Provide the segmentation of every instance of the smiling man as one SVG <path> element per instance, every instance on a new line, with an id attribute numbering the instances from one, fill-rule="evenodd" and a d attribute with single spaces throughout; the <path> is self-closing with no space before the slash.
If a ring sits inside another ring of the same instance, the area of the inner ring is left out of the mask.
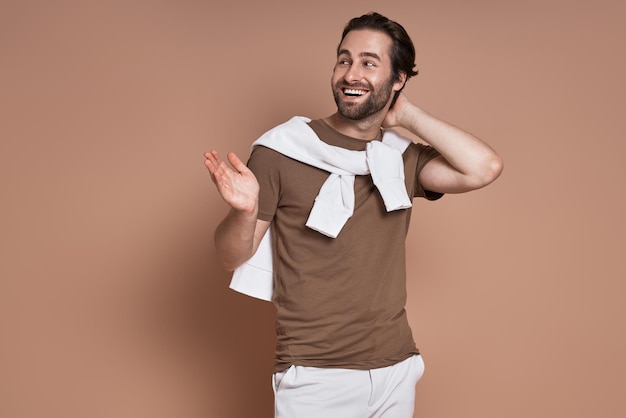
<path id="1" fill-rule="evenodd" d="M 391 51 L 392 44 L 391 40 L 385 33 L 368 30 L 351 31 L 343 41 L 338 52 L 337 62 L 333 74 L 333 94 L 340 115 L 352 120 L 362 120 L 384 109 L 388 103 L 393 88 L 400 89 L 404 81 L 392 73 L 390 59 L 388 51 Z"/>
<path id="2" fill-rule="evenodd" d="M 461 193 L 487 186 L 499 176 L 503 163 L 494 150 L 478 138 L 431 115 L 411 103 L 401 91 L 410 77 L 416 75 L 414 45 L 402 26 L 375 12 L 352 19 L 345 28 L 339 46 L 330 84 L 338 110 L 326 118 L 312 119 L 297 116 L 262 135 L 255 143 L 247 165 L 230 152 L 227 165 L 215 150 L 204 154 L 214 184 L 231 209 L 215 231 L 216 250 L 223 267 L 236 273 L 254 271 L 249 280 L 261 282 L 263 272 L 246 267 L 251 257 L 258 257 L 267 241 L 271 268 L 271 299 L 276 308 L 277 343 L 274 380 L 276 418 L 338 417 L 347 418 L 408 418 L 413 416 L 415 386 L 425 367 L 412 335 L 406 313 L 405 241 L 415 196 L 435 200 L 447 193 Z M 429 144 L 416 143 L 392 130 L 402 127 Z"/>

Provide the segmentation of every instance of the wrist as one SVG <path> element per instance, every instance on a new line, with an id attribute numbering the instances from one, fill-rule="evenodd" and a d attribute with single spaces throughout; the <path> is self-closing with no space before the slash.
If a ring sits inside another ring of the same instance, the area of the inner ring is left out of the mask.
<path id="1" fill-rule="evenodd" d="M 424 116 L 426 113 L 420 108 L 410 103 L 403 114 L 402 127 L 416 134 L 418 133 L 419 128 L 423 123 Z"/>
<path id="2" fill-rule="evenodd" d="M 396 126 L 407 129 L 411 129 L 412 125 L 415 123 L 416 117 L 416 113 L 420 110 L 415 106 L 407 101 L 402 104 L 401 108 L 397 109 L 396 114 Z"/>
<path id="3" fill-rule="evenodd" d="M 256 220 L 258 213 L 258 203 L 254 202 L 256 203 L 252 206 L 248 208 L 240 208 L 236 209 L 234 208 L 232 209 L 233 215 L 234 216 L 243 220 Z"/>

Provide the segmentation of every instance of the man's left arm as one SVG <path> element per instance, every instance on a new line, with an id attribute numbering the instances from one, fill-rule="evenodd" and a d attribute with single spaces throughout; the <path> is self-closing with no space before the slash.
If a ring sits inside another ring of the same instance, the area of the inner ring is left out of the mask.
<path id="1" fill-rule="evenodd" d="M 486 143 L 469 133 L 431 115 L 409 102 L 405 95 L 401 94 L 394 106 L 388 113 L 383 123 L 384 128 L 398 126 L 406 129 L 421 138 L 438 151 L 441 155 L 426 163 L 419 175 L 419 181 L 425 190 L 443 193 L 461 193 L 481 188 L 493 182 L 500 174 L 503 168 L 503 162 L 499 155 Z"/>

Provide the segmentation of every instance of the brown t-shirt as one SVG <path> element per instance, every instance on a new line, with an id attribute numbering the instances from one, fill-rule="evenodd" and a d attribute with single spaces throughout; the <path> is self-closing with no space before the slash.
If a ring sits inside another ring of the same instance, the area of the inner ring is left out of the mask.
<path id="1" fill-rule="evenodd" d="M 248 164 L 260 183 L 259 219 L 272 222 L 274 281 L 273 301 L 277 310 L 277 344 L 275 370 L 280 371 L 293 364 L 304 366 L 367 369 L 389 366 L 418 352 L 406 316 L 405 240 L 412 209 L 386 212 L 382 199 L 369 175 L 355 177 L 355 211 L 337 237 L 331 239 L 305 226 L 315 198 L 330 173 L 289 158 L 273 150 L 259 146 L 254 148 Z M 441 194 L 425 192 L 417 180 L 421 168 L 439 153 L 434 148 L 413 142 L 403 154 L 406 187 L 409 195 L 437 199 Z M 352 150 L 364 150 L 367 142 L 340 134 L 320 119 L 309 123 L 321 140 L 329 144 Z"/>

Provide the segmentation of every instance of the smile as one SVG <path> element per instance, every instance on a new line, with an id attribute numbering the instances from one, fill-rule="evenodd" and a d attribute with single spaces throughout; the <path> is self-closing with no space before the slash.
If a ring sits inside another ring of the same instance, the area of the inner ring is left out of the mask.
<path id="1" fill-rule="evenodd" d="M 367 93 L 367 90 L 356 89 L 344 88 L 343 91 L 346 96 L 355 97 L 361 96 Z"/>

